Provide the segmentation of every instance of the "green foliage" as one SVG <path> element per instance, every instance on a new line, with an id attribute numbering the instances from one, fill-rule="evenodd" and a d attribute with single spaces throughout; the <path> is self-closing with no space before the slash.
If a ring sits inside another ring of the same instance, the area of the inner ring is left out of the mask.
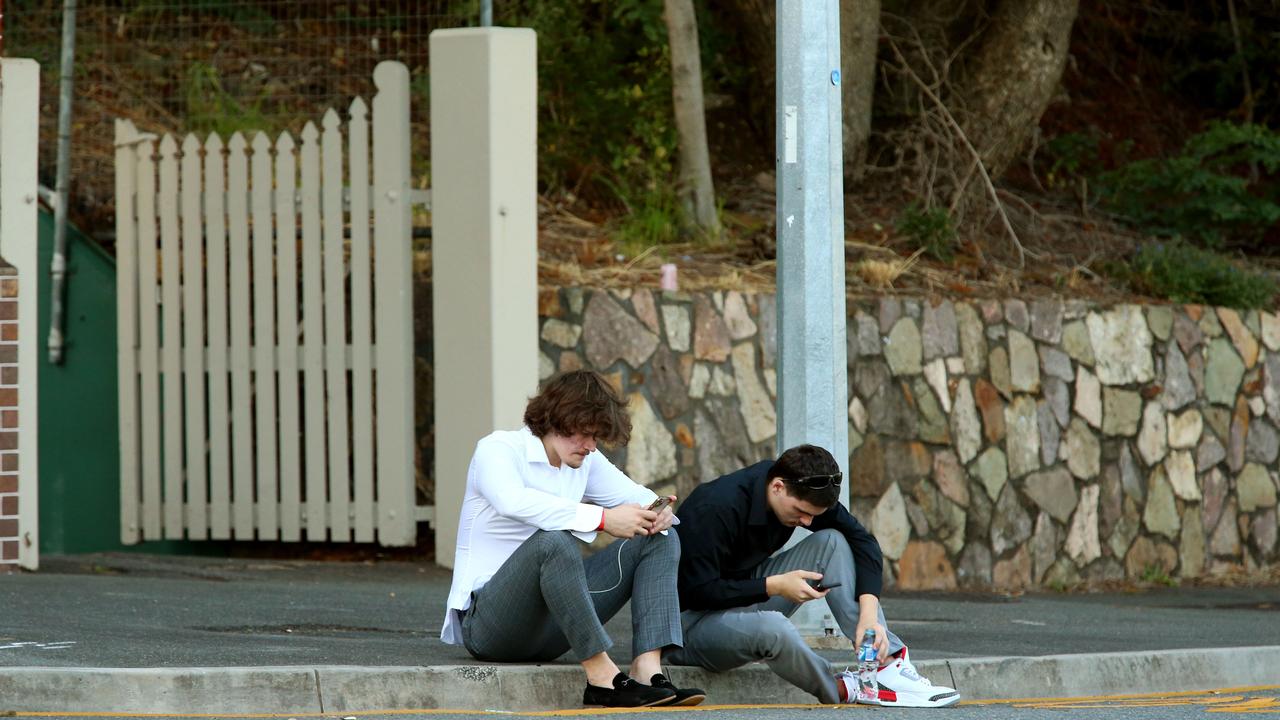
<path id="1" fill-rule="evenodd" d="M 1141 582 L 1159 584 L 1171 587 L 1175 587 L 1179 584 L 1175 579 L 1171 578 L 1165 570 L 1158 565 L 1152 564 L 1143 568 L 1140 577 Z"/>
<path id="2" fill-rule="evenodd" d="M 594 200 L 620 203 L 629 211 L 616 230 L 622 245 L 629 248 L 675 240 L 681 225 L 681 207 L 674 197 L 672 176 L 677 140 L 673 117 L 669 51 L 662 4 L 641 0 L 568 0 L 552 3 L 535 0 L 521 0 L 503 8 L 503 22 L 535 28 L 539 36 L 539 168 L 541 185 L 552 190 L 567 189 Z"/>
<path id="3" fill-rule="evenodd" d="M 1280 134 L 1261 125 L 1212 122 L 1205 131 L 1189 139 L 1180 156 L 1140 160 L 1099 176 L 1100 193 L 1109 207 L 1146 232 L 1167 236 L 1182 236 L 1209 247 L 1221 247 L 1229 242 L 1245 245 L 1259 242 L 1265 232 L 1280 222 L 1280 183 L 1273 177 L 1280 168 Z"/>
<path id="4" fill-rule="evenodd" d="M 189 66 L 184 78 L 183 91 L 187 108 L 187 122 L 192 131 L 199 133 L 216 132 L 225 140 L 234 132 L 267 131 L 272 129 L 261 110 L 262 98 L 258 98 L 248 105 L 243 104 L 224 88 L 217 69 L 203 62 L 195 61 Z"/>
<path id="5" fill-rule="evenodd" d="M 544 185 L 553 188 L 576 188 L 605 176 L 637 198 L 669 180 L 676 143 L 672 114 L 670 62 L 661 4 L 638 0 L 568 0 L 553 3 L 525 0 L 503 9 L 504 23 L 534 28 L 539 36 L 540 171 Z"/>
<path id="6" fill-rule="evenodd" d="M 1144 33 L 1149 36 L 1164 66 L 1169 68 L 1169 85 L 1200 106 L 1226 113 L 1239 111 L 1249 103 L 1242 77 L 1246 71 L 1249 75 L 1255 114 L 1259 117 L 1274 117 L 1280 108 L 1275 69 L 1280 63 L 1280 33 L 1276 32 L 1280 18 L 1280 3 L 1252 2 L 1238 3 L 1238 36 L 1222 0 L 1208 2 L 1186 3 L 1172 13 L 1151 3 Z"/>
<path id="7" fill-rule="evenodd" d="M 1193 246 L 1180 240 L 1156 243 L 1141 248 L 1130 263 L 1130 279 L 1138 290 L 1151 293 L 1175 302 L 1204 304 L 1240 308 L 1256 308 L 1268 306 L 1277 291 L 1274 281 L 1267 277 L 1239 269 L 1226 258 L 1214 252 Z"/>
<path id="8" fill-rule="evenodd" d="M 668 184 L 645 190 L 638 196 L 630 196 L 624 188 L 603 179 L 604 183 L 612 187 L 627 209 L 627 213 L 619 218 L 614 229 L 614 236 L 624 254 L 633 257 L 644 251 L 648 247 L 676 242 L 679 238 L 683 210 L 672 186 Z"/>
<path id="9" fill-rule="evenodd" d="M 951 262 L 954 258 L 954 247 L 956 232 L 951 219 L 947 212 L 940 208 L 924 209 L 914 202 L 905 208 L 896 223 L 897 229 L 911 240 L 915 247 L 920 248 L 941 262 Z"/>
<path id="10" fill-rule="evenodd" d="M 179 11 L 185 14 L 198 15 L 205 14 L 223 18 L 249 32 L 262 34 L 273 32 L 277 26 L 272 16 L 261 4 L 239 0 L 190 0 L 180 8 L 175 7 L 170 0 L 135 0 L 129 13 L 134 22 L 144 25 L 167 13 Z"/>
<path id="11" fill-rule="evenodd" d="M 1054 137 L 1046 143 L 1045 152 L 1050 164 L 1045 176 L 1047 185 L 1053 187 L 1078 176 L 1094 172 L 1098 169 L 1099 151 L 1098 138 L 1093 135 L 1075 132 L 1069 132 Z"/>

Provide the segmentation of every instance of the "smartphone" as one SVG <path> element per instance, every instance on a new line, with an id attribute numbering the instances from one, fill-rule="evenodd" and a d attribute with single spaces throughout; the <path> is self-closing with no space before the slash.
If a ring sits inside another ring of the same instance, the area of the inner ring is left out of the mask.
<path id="1" fill-rule="evenodd" d="M 823 584 L 822 581 L 819 581 L 811 587 L 818 592 L 824 592 L 841 586 L 843 582 L 835 582 L 828 584 Z"/>
<path id="2" fill-rule="evenodd" d="M 659 496 L 646 510 L 657 512 L 661 510 L 671 503 L 671 498 L 668 496 Z"/>

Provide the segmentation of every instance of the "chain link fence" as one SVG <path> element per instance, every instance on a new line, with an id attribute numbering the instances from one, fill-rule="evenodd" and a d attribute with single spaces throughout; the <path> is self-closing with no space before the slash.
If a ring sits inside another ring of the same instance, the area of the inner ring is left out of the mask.
<path id="1" fill-rule="evenodd" d="M 299 132 L 308 119 L 318 121 L 325 108 L 345 109 L 353 96 L 372 97 L 372 68 L 382 60 L 399 60 L 411 70 L 415 176 L 425 176 L 428 153 L 428 36 L 434 29 L 478 25 L 482 0 L 350 0 L 335 2 L 284 0 L 81 0 L 78 4 L 71 170 L 72 220 L 92 234 L 108 238 L 113 227 L 113 120 L 130 118 L 142 131 L 201 134 L 216 131 L 226 136 L 235 131 Z M 63 3 L 59 0 L 0 0 L 4 17 L 4 56 L 34 58 L 42 67 L 40 178 L 43 185 L 54 186 L 59 64 Z"/>

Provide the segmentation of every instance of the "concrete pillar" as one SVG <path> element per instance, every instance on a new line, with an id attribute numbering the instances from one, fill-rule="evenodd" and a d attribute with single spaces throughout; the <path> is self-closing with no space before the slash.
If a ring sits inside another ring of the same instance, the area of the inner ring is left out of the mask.
<path id="1" fill-rule="evenodd" d="M 489 28 L 438 30 L 430 35 L 431 139 L 435 395 L 435 542 L 437 563 L 452 568 L 459 515 L 469 462 L 477 441 L 494 430 L 519 428 L 527 399 L 536 392 L 538 381 L 536 183 L 536 35 L 531 29 Z"/>
<path id="2" fill-rule="evenodd" d="M 839 0 L 779 0 L 777 18 L 777 119 L 778 389 L 778 451 L 808 442 L 829 449 L 848 478 L 847 390 L 845 292 L 839 20 Z M 821 634 L 827 608 L 824 600 L 804 604 L 793 620 L 805 635 Z M 848 505 L 848 482 L 841 485 L 841 501 Z"/>

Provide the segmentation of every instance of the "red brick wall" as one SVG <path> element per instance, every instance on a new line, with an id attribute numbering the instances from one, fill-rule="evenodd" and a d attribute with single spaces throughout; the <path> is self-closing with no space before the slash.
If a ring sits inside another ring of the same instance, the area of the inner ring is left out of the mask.
<path id="1" fill-rule="evenodd" d="M 0 260 L 0 570 L 16 568 L 18 556 L 20 531 L 18 525 L 19 498 L 18 493 L 18 399 L 19 385 L 17 357 L 18 345 L 18 279 L 16 270 Z"/>

